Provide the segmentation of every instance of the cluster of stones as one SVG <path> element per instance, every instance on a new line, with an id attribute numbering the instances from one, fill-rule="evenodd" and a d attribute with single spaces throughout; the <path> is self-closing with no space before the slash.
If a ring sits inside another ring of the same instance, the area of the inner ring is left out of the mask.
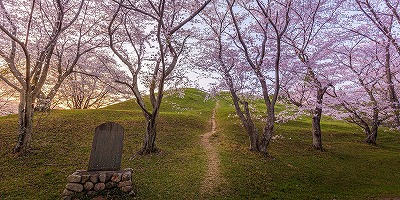
<path id="1" fill-rule="evenodd" d="M 62 194 L 64 199 L 71 199 L 71 195 L 72 196 L 77 193 L 84 193 L 90 195 L 94 195 L 98 192 L 108 189 L 118 188 L 122 191 L 128 193 L 132 192 L 132 168 L 116 171 L 92 171 L 78 170 L 71 175 L 66 178 L 68 182 L 65 189 Z"/>

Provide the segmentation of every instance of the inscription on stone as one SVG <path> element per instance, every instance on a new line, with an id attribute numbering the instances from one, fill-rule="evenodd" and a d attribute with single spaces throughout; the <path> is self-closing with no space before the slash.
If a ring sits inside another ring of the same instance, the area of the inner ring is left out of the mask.
<path id="1" fill-rule="evenodd" d="M 88 171 L 113 171 L 120 170 L 123 146 L 124 130 L 122 126 L 116 123 L 112 122 L 108 122 L 100 125 L 96 127 L 90 157 Z"/>

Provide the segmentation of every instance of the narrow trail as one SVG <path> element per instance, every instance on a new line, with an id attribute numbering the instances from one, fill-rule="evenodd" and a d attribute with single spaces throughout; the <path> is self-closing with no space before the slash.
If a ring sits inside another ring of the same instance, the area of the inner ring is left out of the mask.
<path id="1" fill-rule="evenodd" d="M 213 136 L 216 132 L 216 122 L 215 118 L 216 110 L 219 104 L 217 102 L 212 114 L 211 121 L 211 131 L 203 134 L 201 139 L 201 143 L 204 148 L 206 152 L 207 158 L 207 170 L 205 178 L 202 183 L 201 192 L 203 196 L 206 194 L 210 193 L 219 186 L 222 182 L 223 178 L 221 174 L 220 167 L 220 160 L 217 147 L 211 141 Z"/>

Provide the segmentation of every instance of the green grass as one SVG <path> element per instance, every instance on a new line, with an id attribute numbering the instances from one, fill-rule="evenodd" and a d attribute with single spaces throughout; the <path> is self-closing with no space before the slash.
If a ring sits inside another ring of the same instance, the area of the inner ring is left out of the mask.
<path id="1" fill-rule="evenodd" d="M 312 141 L 311 134 L 311 119 L 307 117 L 286 123 L 277 125 L 276 135 L 281 135 L 282 137 L 273 141 L 268 150 L 273 158 L 261 159 L 259 154 L 248 151 L 248 138 L 238 119 L 233 117 L 234 111 L 227 97 L 222 97 L 220 101 L 221 106 L 218 110 L 217 118 L 219 137 L 219 147 L 227 189 L 219 194 L 221 198 L 232 199 L 372 199 L 400 197 L 400 176 L 398 172 L 400 165 L 400 134 L 394 132 L 381 129 L 378 138 L 378 146 L 373 146 L 363 143 L 364 137 L 363 132 L 356 126 L 339 121 L 335 121 L 325 116 L 321 124 L 323 132 L 323 144 L 326 151 L 322 152 L 315 151 L 311 146 Z M 256 102 L 259 109 L 263 109 L 262 102 Z M 258 129 L 262 130 L 262 123 L 257 121 Z"/>
<path id="2" fill-rule="evenodd" d="M 133 180 L 138 199 L 196 199 L 201 198 L 200 186 L 206 172 L 206 156 L 200 142 L 200 135 L 210 130 L 209 119 L 215 104 L 213 100 L 204 101 L 206 94 L 194 89 L 186 89 L 184 97 L 177 95 L 166 95 L 161 110 L 158 126 L 157 145 L 163 152 L 147 156 L 136 156 L 136 151 L 140 149 L 145 129 L 143 115 L 133 100 L 96 110 L 54 110 L 47 116 L 35 115 L 35 122 L 41 118 L 41 125 L 36 129 L 33 140 L 33 151 L 26 156 L 16 157 L 10 152 L 16 140 L 17 119 L 16 115 L 0 117 L 0 199 L 59 199 L 66 183 L 66 177 L 78 169 L 87 169 L 94 128 L 103 122 L 112 121 L 119 123 L 125 128 L 124 149 L 121 168 L 134 168 Z M 311 122 L 309 116 L 277 126 L 276 135 L 282 135 L 270 144 L 269 151 L 273 158 L 263 158 L 259 154 L 248 151 L 248 138 L 238 119 L 234 115 L 234 110 L 227 96 L 219 98 L 220 106 L 217 110 L 217 132 L 213 138 L 213 143 L 218 146 L 224 182 L 212 193 L 202 197 L 206 199 L 376 199 L 400 197 L 400 133 L 381 129 L 379 133 L 377 146 L 371 146 L 363 143 L 364 137 L 363 132 L 357 127 L 340 121 L 336 121 L 324 116 L 322 123 L 324 152 L 314 151 L 311 145 Z M 263 115 L 264 106 L 261 100 L 253 102 L 258 115 Z M 258 129 L 262 130 L 263 123 L 257 120 Z M 277 112 L 284 109 L 284 105 L 278 105 Z"/>
<path id="3" fill-rule="evenodd" d="M 172 199 L 178 197 L 191 200 L 200 194 L 200 184 L 206 169 L 204 151 L 200 144 L 200 135 L 209 130 L 209 119 L 215 102 L 211 100 L 204 101 L 206 94 L 193 89 L 187 89 L 186 94 L 188 98 L 181 98 L 175 95 L 165 97 L 165 103 L 162 108 L 168 112 L 161 112 L 158 124 L 157 146 L 163 151 L 159 154 L 148 156 L 134 156 L 141 146 L 145 128 L 142 112 L 135 107 L 132 111 L 130 101 L 99 110 L 54 110 L 47 116 L 42 117 L 41 125 L 36 130 L 33 137 L 33 152 L 26 156 L 16 157 L 10 152 L 16 140 L 17 116 L 14 115 L 0 118 L 0 184 L 0 199 L 59 199 L 66 184 L 66 177 L 78 169 L 87 169 L 94 129 L 98 125 L 104 122 L 111 121 L 117 122 L 125 128 L 124 145 L 122 164 L 122 168 L 133 168 L 133 180 L 136 191 L 140 199 Z M 179 109 L 171 107 L 168 102 L 179 102 Z M 36 122 L 41 116 L 35 115 Z"/>

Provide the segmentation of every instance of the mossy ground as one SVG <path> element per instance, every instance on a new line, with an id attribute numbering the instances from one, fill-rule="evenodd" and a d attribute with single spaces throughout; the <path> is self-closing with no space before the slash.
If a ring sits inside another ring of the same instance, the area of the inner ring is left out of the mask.
<path id="1" fill-rule="evenodd" d="M 142 114 L 133 101 L 129 101 L 97 110 L 56 110 L 46 114 L 37 114 L 34 122 L 40 121 L 40 125 L 36 127 L 33 139 L 32 152 L 25 156 L 17 157 L 10 152 L 17 137 L 17 117 L 13 115 L 0 118 L 0 199 L 59 199 L 66 183 L 66 177 L 77 169 L 87 169 L 94 128 L 101 123 L 111 121 L 117 122 L 125 128 L 124 149 L 122 163 L 122 168 L 134 168 L 133 180 L 138 199 L 200 199 L 200 187 L 206 173 L 206 156 L 200 142 L 200 135 L 210 130 L 210 116 L 215 104 L 215 100 L 205 100 L 206 94 L 194 89 L 188 89 L 183 99 L 177 95 L 165 96 L 158 124 L 157 146 L 161 149 L 161 153 L 145 156 L 137 156 L 136 152 L 140 149 L 145 128 Z M 238 119 L 234 117 L 234 110 L 228 97 L 219 97 L 220 106 L 217 110 L 217 131 L 212 141 L 218 148 L 221 160 L 221 170 L 225 181 L 211 195 L 202 198 L 217 199 L 375 199 L 400 197 L 400 133 L 380 129 L 377 147 L 363 143 L 364 136 L 361 130 L 355 126 L 325 117 L 322 123 L 324 152 L 315 151 L 311 146 L 311 121 L 308 117 L 277 126 L 276 135 L 282 135 L 268 147 L 272 158 L 265 159 L 256 153 L 248 151 L 248 138 Z M 262 112 L 263 106 L 259 101 L 255 107 Z M 262 130 L 262 121 L 257 121 L 258 129 Z"/>

